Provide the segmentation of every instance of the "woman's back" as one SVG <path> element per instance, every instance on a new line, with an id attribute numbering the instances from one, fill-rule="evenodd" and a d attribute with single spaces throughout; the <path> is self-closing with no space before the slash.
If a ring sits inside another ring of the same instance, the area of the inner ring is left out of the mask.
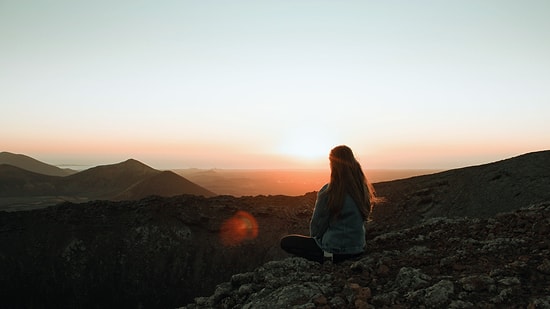
<path id="1" fill-rule="evenodd" d="M 332 217 L 328 217 L 326 230 L 320 235 L 311 235 L 323 250 L 331 253 L 352 254 L 363 252 L 365 245 L 365 232 L 364 221 L 356 204 L 350 196 L 346 195 L 342 208 L 338 215 Z M 316 211 L 323 212 L 323 208 L 327 208 L 326 204 L 327 198 L 322 195 L 323 191 L 320 191 L 319 202 L 316 206 Z M 315 220 L 322 220 L 326 217 L 322 215 L 319 216 L 313 215 L 311 225 L 316 224 Z"/>

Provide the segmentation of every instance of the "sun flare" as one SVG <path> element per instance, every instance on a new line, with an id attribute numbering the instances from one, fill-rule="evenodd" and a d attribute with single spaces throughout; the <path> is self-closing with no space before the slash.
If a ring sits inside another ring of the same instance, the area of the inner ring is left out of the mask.
<path id="1" fill-rule="evenodd" d="M 249 213 L 245 211 L 238 211 L 234 216 L 224 221 L 220 229 L 220 237 L 221 241 L 224 246 L 235 246 L 245 241 L 255 239 L 258 235 L 258 224 L 256 219 Z"/>

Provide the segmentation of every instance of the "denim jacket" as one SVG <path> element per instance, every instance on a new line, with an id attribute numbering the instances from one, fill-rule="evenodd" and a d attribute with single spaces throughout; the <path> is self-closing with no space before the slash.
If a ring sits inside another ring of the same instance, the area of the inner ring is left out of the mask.
<path id="1" fill-rule="evenodd" d="M 330 218 L 330 214 L 327 206 L 328 199 L 325 193 L 329 184 L 325 184 L 318 193 L 313 215 L 310 222 L 310 236 L 314 238 L 320 248 L 325 251 L 336 254 L 351 254 L 360 253 L 364 251 L 366 243 L 365 238 L 365 225 L 360 212 L 352 198 L 347 194 L 342 210 L 337 218 Z"/>

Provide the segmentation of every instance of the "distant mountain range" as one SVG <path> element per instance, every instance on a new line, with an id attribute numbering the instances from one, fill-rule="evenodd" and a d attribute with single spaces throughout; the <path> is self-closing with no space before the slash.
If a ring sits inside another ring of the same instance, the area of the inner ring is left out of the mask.
<path id="1" fill-rule="evenodd" d="M 152 168 L 136 160 L 132 159 L 116 164 L 98 166 L 79 172 L 67 171 L 23 155 L 2 152 L 0 156 L 0 210 L 18 210 L 38 208 L 66 201 L 80 202 L 82 201 L 102 199 L 107 200 L 133 200 L 142 198 L 149 195 L 170 196 L 185 194 L 200 195 L 207 197 L 215 196 L 215 193 L 188 180 L 170 171 L 160 171 Z"/>

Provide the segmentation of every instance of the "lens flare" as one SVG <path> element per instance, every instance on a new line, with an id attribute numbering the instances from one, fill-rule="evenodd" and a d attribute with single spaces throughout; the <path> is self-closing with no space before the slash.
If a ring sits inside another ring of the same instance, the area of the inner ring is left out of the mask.
<path id="1" fill-rule="evenodd" d="M 221 225 L 220 232 L 220 237 L 221 241 L 224 246 L 235 246 L 243 242 L 243 241 L 255 239 L 258 235 L 258 224 L 255 218 L 249 213 L 245 211 L 238 211 L 234 216 L 228 219 Z"/>

